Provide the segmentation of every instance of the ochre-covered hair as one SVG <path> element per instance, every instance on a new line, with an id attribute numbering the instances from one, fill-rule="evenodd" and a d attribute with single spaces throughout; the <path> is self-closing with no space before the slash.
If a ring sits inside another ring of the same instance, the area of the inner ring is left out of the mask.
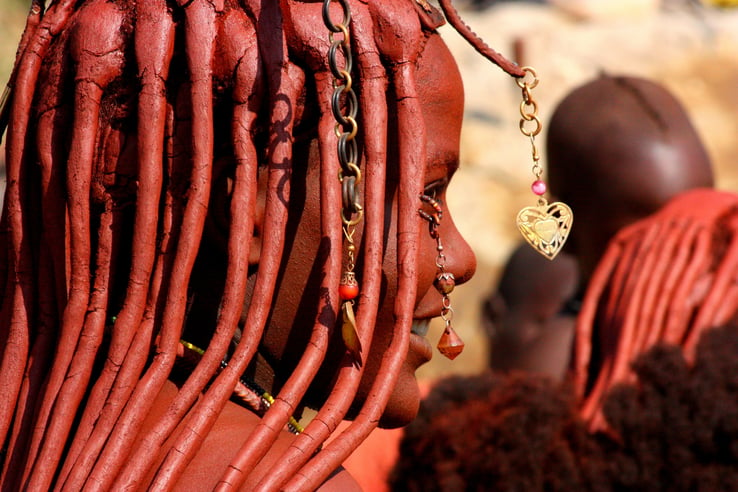
<path id="1" fill-rule="evenodd" d="M 631 366 L 635 357 L 659 342 L 682 347 L 688 360 L 693 358 L 697 341 L 705 329 L 723 324 L 734 318 L 738 310 L 738 194 L 710 189 L 697 189 L 679 194 L 658 212 L 620 231 L 610 243 L 590 281 L 577 322 L 574 356 L 574 378 L 577 391 L 583 399 L 582 414 L 595 429 L 602 425 L 602 398 L 617 383 L 632 382 L 634 378 Z"/>
<path id="2" fill-rule="evenodd" d="M 285 245 L 287 214 L 293 175 L 293 144 L 302 134 L 318 135 L 321 164 L 321 236 L 334 245 L 341 245 L 341 196 L 333 116 L 330 107 L 333 84 L 327 60 L 329 39 L 321 18 L 321 2 L 234 0 L 61 0 L 49 2 L 34 0 L 18 52 L 7 113 L 7 181 L 0 245 L 1 300 L 0 433 L 3 486 L 28 490 L 143 487 L 163 488 L 177 480 L 214 423 L 253 356 L 267 321 Z M 365 170 L 363 238 L 360 259 L 363 295 L 358 308 L 358 330 L 363 346 L 370 346 L 381 285 L 388 120 L 387 91 L 395 94 L 400 155 L 398 232 L 400 265 L 395 313 L 398 327 L 369 397 L 346 433 L 320 448 L 346 413 L 360 382 L 363 364 L 345 363 L 329 396 L 312 421 L 266 475 L 264 488 L 312 489 L 321 483 L 378 423 L 406 353 L 416 289 L 417 197 L 423 186 L 425 132 L 415 91 L 414 66 L 427 38 L 444 19 L 422 0 L 351 1 L 351 40 Z M 206 350 L 165 413 L 144 433 L 141 426 L 156 396 L 172 372 L 188 313 L 193 267 L 201 249 L 215 172 L 225 159 L 233 182 L 224 286 L 208 329 L 213 331 Z M 223 487 L 237 487 L 268 451 L 315 376 L 324 357 L 337 311 L 341 257 L 322 248 L 319 263 L 324 291 L 304 355 L 220 481 Z M 250 304 L 243 309 L 259 169 L 268 174 L 258 275 Z M 516 77 L 524 74 L 476 40 L 475 47 Z M 465 30 L 447 0 L 441 4 L 457 29 Z M 240 317 L 245 319 L 237 348 L 229 351 Z M 219 370 L 227 353 L 229 365 Z"/>

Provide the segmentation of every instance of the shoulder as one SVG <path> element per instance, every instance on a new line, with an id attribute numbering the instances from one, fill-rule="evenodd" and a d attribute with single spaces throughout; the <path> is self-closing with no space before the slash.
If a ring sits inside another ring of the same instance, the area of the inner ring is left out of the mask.
<path id="1" fill-rule="evenodd" d="M 203 483 L 219 478 L 220 474 L 214 473 L 214 470 L 224 470 L 239 450 L 252 431 L 260 422 L 260 418 L 246 409 L 229 401 L 188 469 L 188 476 L 179 481 L 184 484 Z M 269 451 L 254 469 L 241 490 L 252 490 L 263 476 L 269 473 L 269 469 L 281 458 L 296 436 L 290 432 L 281 431 Z M 352 475 L 341 466 L 316 490 L 323 492 L 339 491 L 344 492 L 361 492 L 362 489 Z M 205 488 L 202 490 L 213 490 L 215 483 Z"/>
<path id="2" fill-rule="evenodd" d="M 222 410 L 194 457 L 174 487 L 176 491 L 212 490 L 217 486 L 218 481 L 253 430 L 262 421 L 257 415 L 240 405 L 229 401 Z M 283 430 L 277 436 L 269 451 L 252 471 L 242 490 L 252 490 L 273 464 L 280 459 L 283 453 L 294 441 L 295 435 Z M 342 491 L 353 492 L 362 490 L 357 481 L 344 468 L 338 468 L 318 490 L 325 491 Z M 155 410 L 150 417 L 154 421 L 166 411 L 177 390 L 173 384 L 167 383 L 154 403 Z M 151 428 L 154 422 L 146 422 L 145 427 Z"/>

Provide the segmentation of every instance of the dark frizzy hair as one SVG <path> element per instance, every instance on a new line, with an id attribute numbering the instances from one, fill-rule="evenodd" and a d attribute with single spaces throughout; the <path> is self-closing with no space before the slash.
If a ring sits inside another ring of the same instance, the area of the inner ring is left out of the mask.
<path id="1" fill-rule="evenodd" d="M 400 444 L 399 458 L 388 479 L 392 490 L 409 492 L 450 491 L 575 491 L 585 479 L 581 474 L 597 474 L 587 466 L 601 462 L 591 460 L 599 451 L 589 437 L 586 427 L 578 418 L 573 392 L 559 387 L 553 380 L 523 372 L 500 373 L 488 371 L 476 376 L 455 376 L 440 380 L 421 404 L 418 417 L 405 428 L 405 434 Z"/>
<path id="2" fill-rule="evenodd" d="M 603 400 L 604 417 L 609 427 L 608 432 L 589 432 L 587 423 L 579 416 L 578 401 L 572 387 L 529 373 L 494 374 L 490 372 L 475 376 L 457 376 L 438 383 L 422 403 L 418 418 L 407 427 L 400 445 L 399 459 L 390 477 L 390 489 L 404 492 L 501 491 L 552 491 L 569 492 L 642 490 L 672 492 L 738 490 L 738 329 L 734 324 L 725 327 L 703 331 L 693 361 L 689 362 L 680 346 L 658 344 L 636 358 L 633 364 L 634 381 L 613 386 Z"/>
<path id="3" fill-rule="evenodd" d="M 0 241 L 0 338 L 3 353 L 0 368 L 0 433 L 3 487 L 33 490 L 144 487 L 147 479 L 155 489 L 175 482 L 204 439 L 254 354 L 268 317 L 283 251 L 292 172 L 293 144 L 302 120 L 317 119 L 321 164 L 321 235 L 334 246 L 342 241 L 336 147 L 330 103 L 333 87 L 327 62 L 328 36 L 316 37 L 311 26 L 322 26 L 320 2 L 233 0 L 56 0 L 33 0 L 11 80 L 12 95 L 0 118 L 7 120 L 7 181 Z M 401 161 L 411 163 L 399 168 L 399 257 L 407 260 L 399 269 L 395 336 L 375 380 L 374 388 L 349 430 L 321 448 L 348 410 L 364 367 L 347 364 L 318 414 L 268 473 L 265 488 L 315 489 L 378 423 L 406 353 L 415 295 L 416 248 L 417 202 L 423 183 L 425 133 L 422 125 L 412 123 L 420 112 L 415 94 L 414 67 L 425 40 L 444 18 L 422 0 L 385 1 L 350 1 L 355 82 L 360 98 L 361 140 L 366 163 L 365 214 L 361 261 L 364 295 L 358 308 L 358 330 L 363 346 L 370 346 L 380 293 L 383 240 L 387 103 L 388 85 L 396 92 Z M 202 240 L 215 166 L 224 155 L 234 159 L 226 276 L 206 351 L 152 430 L 140 432 L 153 400 L 173 370 L 187 314 L 187 293 Z M 237 487 L 269 449 L 320 368 L 334 323 L 325 323 L 323 312 L 337 314 L 340 257 L 321 252 L 322 296 L 306 352 L 220 481 Z M 242 309 L 248 271 L 249 238 L 253 235 L 257 166 L 266 166 L 268 177 L 263 244 L 252 302 Z M 449 0 L 440 2 L 448 19 L 484 55 L 518 78 L 524 73 L 485 46 L 460 21 Z M 245 328 L 226 368 L 218 371 L 243 315 Z M 165 442 L 169 449 L 157 470 L 151 469 Z"/>

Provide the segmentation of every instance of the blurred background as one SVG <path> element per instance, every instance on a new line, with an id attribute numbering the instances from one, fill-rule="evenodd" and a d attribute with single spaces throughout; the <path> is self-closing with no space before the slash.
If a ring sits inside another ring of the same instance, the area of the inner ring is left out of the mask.
<path id="1" fill-rule="evenodd" d="M 0 78 L 3 88 L 4 88 L 12 67 L 18 41 L 25 23 L 25 17 L 31 2 L 25 0 L 1 0 L 0 5 Z"/>
<path id="2" fill-rule="evenodd" d="M 637 75 L 657 80 L 673 92 L 687 108 L 712 157 L 719 188 L 738 191 L 738 166 L 734 160 L 738 152 L 738 9 L 736 0 L 554 0 L 545 1 L 455 0 L 455 5 L 468 25 L 492 47 L 509 58 L 534 67 L 541 81 L 533 92 L 545 130 L 536 140 L 545 166 L 545 134 L 547 121 L 557 103 L 572 89 L 603 72 L 613 75 Z M 536 203 L 529 187 L 532 180 L 529 140 L 518 132 L 520 91 L 514 80 L 475 52 L 449 25 L 440 28 L 459 64 L 464 79 L 467 102 L 462 141 L 462 165 L 449 189 L 449 209 L 478 256 L 477 276 L 453 292 L 454 327 L 466 342 L 466 350 L 452 363 L 437 354 L 431 363 L 421 368 L 420 377 L 433 377 L 450 373 L 475 373 L 486 365 L 487 347 L 480 328 L 479 307 L 482 300 L 495 287 L 500 270 L 513 248 L 522 240 L 514 222 L 519 209 Z M 25 0 L 0 0 L 0 82 L 8 79 L 29 2 Z M 435 342 L 443 326 L 440 322 L 432 328 L 429 338 Z M 0 152 L 0 166 L 5 152 Z"/>
<path id="3" fill-rule="evenodd" d="M 568 92 L 603 72 L 613 75 L 635 75 L 654 79 L 669 88 L 685 105 L 712 158 L 718 187 L 738 191 L 738 168 L 735 158 L 738 147 L 738 9 L 694 0 L 568 0 L 530 1 L 456 0 L 456 4 L 467 24 L 491 46 L 508 57 L 535 68 L 541 83 L 533 91 L 545 129 L 536 140 L 545 167 L 545 136 L 547 123 L 556 105 Z M 452 215 L 477 255 L 478 266 L 475 278 L 452 293 L 456 329 L 466 342 L 466 349 L 454 362 L 438 356 L 421 369 L 421 377 L 433 377 L 446 373 L 475 373 L 487 364 L 487 346 L 480 324 L 480 303 L 495 288 L 500 271 L 512 249 L 523 241 L 514 222 L 519 209 L 536 203 L 530 188 L 532 178 L 529 140 L 518 131 L 521 92 L 514 80 L 491 63 L 487 63 L 448 25 L 441 29 L 462 70 L 466 95 L 466 115 L 462 136 L 462 165 L 450 187 L 449 204 Z M 435 341 L 443 325 L 438 323 L 429 337 Z M 573 227 L 577 226 L 575 211 Z"/>

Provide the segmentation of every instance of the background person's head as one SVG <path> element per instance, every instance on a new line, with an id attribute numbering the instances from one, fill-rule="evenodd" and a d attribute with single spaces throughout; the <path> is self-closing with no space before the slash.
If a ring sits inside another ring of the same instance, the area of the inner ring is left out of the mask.
<path id="1" fill-rule="evenodd" d="M 687 189 L 713 186 L 713 176 L 709 157 L 701 140 L 680 102 L 666 89 L 656 82 L 637 77 L 603 75 L 573 90 L 557 106 L 548 124 L 547 147 L 549 181 L 552 194 L 572 208 L 575 219 L 567 249 L 578 257 L 584 278 L 588 278 L 611 237 L 624 226 L 657 210 L 672 197 Z"/>

